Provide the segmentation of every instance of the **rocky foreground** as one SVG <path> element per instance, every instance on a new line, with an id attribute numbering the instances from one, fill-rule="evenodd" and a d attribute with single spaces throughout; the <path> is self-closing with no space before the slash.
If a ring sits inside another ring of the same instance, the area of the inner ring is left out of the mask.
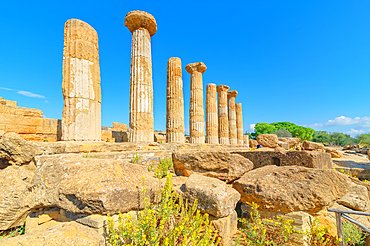
<path id="1" fill-rule="evenodd" d="M 326 211 L 330 207 L 369 212 L 370 185 L 336 169 L 341 168 L 338 163 L 350 154 L 334 149 L 328 150 L 321 145 L 305 142 L 301 145 L 306 151 L 291 150 L 300 143 L 295 139 L 278 139 L 273 136 L 261 136 L 259 140 L 266 147 L 255 150 L 248 150 L 243 148 L 211 149 L 206 145 L 132 144 L 64 142 L 48 143 L 37 143 L 24 140 L 14 133 L 8 133 L 1 137 L 0 144 L 0 230 L 8 230 L 25 224 L 25 235 L 10 238 L 0 239 L 0 245 L 104 245 L 105 241 L 107 214 L 116 219 L 119 212 L 130 213 L 143 209 L 142 180 L 145 179 L 147 194 L 153 204 L 159 201 L 159 190 L 164 183 L 147 167 L 165 157 L 172 157 L 175 176 L 173 177 L 174 189 L 191 203 L 198 199 L 198 208 L 201 212 L 210 214 L 210 218 L 222 237 L 221 245 L 231 245 L 232 239 L 237 230 L 236 204 L 240 203 L 244 213 L 251 211 L 247 204 L 254 202 L 258 204 L 262 216 L 269 218 L 280 215 L 295 219 L 295 226 L 303 229 L 307 227 L 308 219 L 318 218 L 322 225 L 328 225 L 332 234 L 336 233 L 334 215 Z M 364 216 L 353 217 L 370 228 L 370 220 Z M 341 155 L 341 158 L 334 158 L 334 167 L 331 159 L 334 155 Z"/>

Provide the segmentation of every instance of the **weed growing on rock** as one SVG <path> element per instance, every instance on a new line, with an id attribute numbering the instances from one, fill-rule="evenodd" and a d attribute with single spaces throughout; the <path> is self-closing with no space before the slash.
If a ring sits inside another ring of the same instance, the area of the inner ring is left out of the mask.
<path id="1" fill-rule="evenodd" d="M 252 209 L 251 216 L 251 220 L 239 219 L 241 223 L 241 233 L 244 241 L 250 245 L 273 245 L 271 246 L 280 245 L 286 245 L 286 243 L 294 239 L 293 233 L 300 233 L 292 225 L 293 220 L 286 220 L 281 217 L 277 217 L 276 221 L 266 219 L 262 219 L 257 209 L 259 207 L 256 203 L 252 202 L 250 205 Z"/>
<path id="2" fill-rule="evenodd" d="M 15 236 L 22 235 L 25 233 L 25 225 L 21 226 L 18 226 L 20 227 L 10 229 L 5 231 L 1 231 L 0 234 L 0 239 L 6 238 L 6 237 L 10 238 Z M 26 221 L 27 220 L 24 220 L 24 224 Z"/>
<path id="3" fill-rule="evenodd" d="M 135 154 L 134 158 L 132 159 L 131 160 L 132 163 L 138 163 L 140 161 L 141 157 L 140 155 Z"/>
<path id="4" fill-rule="evenodd" d="M 355 246 L 365 246 L 366 244 L 365 240 L 367 235 L 367 233 L 363 233 L 362 229 L 355 225 L 347 221 L 344 221 L 343 225 L 344 239 L 346 245 Z"/>
<path id="5" fill-rule="evenodd" d="M 166 177 L 170 170 L 172 170 L 173 166 L 173 163 L 171 158 L 163 158 L 158 165 L 158 166 L 155 170 L 155 175 L 157 178 L 161 178 Z"/>
<path id="6" fill-rule="evenodd" d="M 137 216 L 123 215 L 119 213 L 118 226 L 108 214 L 108 240 L 111 245 L 164 245 L 200 245 L 204 246 L 211 245 L 218 245 L 219 239 L 217 235 L 217 231 L 212 229 L 212 224 L 208 218 L 208 214 L 202 215 L 197 208 L 196 200 L 193 205 L 189 206 L 186 200 L 184 204 L 182 197 L 173 190 L 172 179 L 172 174 L 168 173 L 166 177 L 166 181 L 165 186 L 162 190 L 162 194 L 161 201 L 158 205 L 150 204 L 149 199 L 145 196 L 146 192 L 144 177 L 143 180 L 144 210 L 138 212 Z"/>
<path id="7" fill-rule="evenodd" d="M 340 240 L 333 236 L 328 233 L 329 228 L 328 227 L 320 226 L 319 223 L 318 219 L 315 219 L 311 225 L 311 229 L 304 232 L 302 233 L 308 236 L 309 245 L 316 246 L 333 246 L 338 245 Z"/>

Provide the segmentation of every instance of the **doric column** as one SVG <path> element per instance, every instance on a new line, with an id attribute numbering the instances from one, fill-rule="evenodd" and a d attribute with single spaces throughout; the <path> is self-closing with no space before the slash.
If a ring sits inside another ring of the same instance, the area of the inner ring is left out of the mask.
<path id="1" fill-rule="evenodd" d="M 65 23 L 64 34 L 63 71 L 63 78 L 62 87 L 64 102 L 61 130 L 61 139 L 67 141 L 101 141 L 101 98 L 100 75 L 99 59 L 98 40 L 97 32 L 88 24 L 80 20 L 74 19 L 70 19 Z"/>
<path id="2" fill-rule="evenodd" d="M 203 96 L 203 86 L 202 75 L 206 70 L 207 68 L 203 62 L 194 63 L 188 64 L 185 68 L 191 75 L 190 90 L 190 101 L 189 116 L 190 118 L 189 122 L 190 138 L 190 143 L 205 143 L 204 124 L 204 119 Z"/>
<path id="3" fill-rule="evenodd" d="M 151 49 L 151 37 L 156 33 L 157 27 L 154 17 L 150 14 L 143 11 L 130 11 L 125 18 L 125 26 L 131 31 L 132 35 L 131 60 L 130 85 L 130 118 L 129 123 L 130 131 L 129 142 L 154 142 L 154 128 L 153 105 L 153 89 L 152 72 Z"/>
<path id="4" fill-rule="evenodd" d="M 166 143 L 185 143 L 184 132 L 184 113 L 183 90 L 182 72 L 181 65 L 181 59 L 177 57 L 173 57 L 168 60 L 167 69 L 167 103 L 166 126 Z"/>
<path id="5" fill-rule="evenodd" d="M 236 115 L 236 119 L 237 137 L 237 145 L 244 145 L 244 139 L 243 124 L 242 107 L 242 103 L 236 103 L 235 106 Z"/>
<path id="6" fill-rule="evenodd" d="M 229 137 L 228 118 L 228 111 L 227 96 L 227 92 L 230 88 L 229 86 L 223 85 L 219 85 L 218 87 L 217 85 L 218 99 L 218 130 L 219 144 L 228 145 L 229 145 Z"/>
<path id="7" fill-rule="evenodd" d="M 207 85 L 206 90 L 206 143 L 211 144 L 217 144 L 219 143 L 218 138 L 218 114 L 217 97 L 216 84 L 211 83 Z"/>
<path id="8" fill-rule="evenodd" d="M 228 109 L 229 129 L 229 139 L 230 145 L 237 145 L 237 130 L 236 121 L 235 102 L 235 97 L 237 96 L 238 92 L 235 90 L 231 91 L 229 91 L 227 95 L 228 97 Z"/>

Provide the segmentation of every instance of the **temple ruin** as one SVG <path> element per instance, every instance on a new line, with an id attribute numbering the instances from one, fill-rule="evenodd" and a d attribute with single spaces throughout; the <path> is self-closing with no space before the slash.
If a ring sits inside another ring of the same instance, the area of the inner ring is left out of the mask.
<path id="1" fill-rule="evenodd" d="M 130 84 L 130 110 L 129 123 L 130 131 L 129 142 L 154 142 L 154 128 L 153 105 L 153 89 L 151 51 L 151 37 L 156 33 L 157 27 L 155 18 L 149 13 L 142 11 L 130 11 L 125 18 L 125 26 L 129 29 L 132 34 L 131 63 Z"/>
<path id="2" fill-rule="evenodd" d="M 211 144 L 218 144 L 218 122 L 217 95 L 216 84 L 212 83 L 211 83 L 207 85 L 206 90 L 206 143 Z"/>
<path id="3" fill-rule="evenodd" d="M 235 97 L 237 96 L 238 92 L 235 90 L 231 91 L 230 90 L 227 94 L 228 100 L 228 114 L 229 134 L 229 141 L 230 145 L 237 145 L 237 131 L 236 120 L 235 101 Z"/>
<path id="4" fill-rule="evenodd" d="M 227 96 L 227 92 L 230 88 L 229 86 L 223 85 L 219 85 L 217 86 L 218 98 L 218 130 L 219 144 L 228 145 L 229 145 L 229 136 L 228 117 L 228 111 Z"/>
<path id="5" fill-rule="evenodd" d="M 166 121 L 166 143 L 185 143 L 184 130 L 184 112 L 183 89 L 182 72 L 181 63 L 181 59 L 177 57 L 173 57 L 168 60 L 167 69 L 167 99 L 166 106 L 167 104 Z"/>
<path id="6" fill-rule="evenodd" d="M 237 137 L 237 145 L 243 145 L 244 143 L 244 135 L 243 124 L 242 107 L 242 103 L 236 103 L 235 106 L 236 115 L 236 119 Z"/>
<path id="7" fill-rule="evenodd" d="M 205 143 L 204 124 L 204 119 L 203 96 L 203 85 L 202 74 L 208 69 L 203 62 L 194 63 L 188 64 L 185 68 L 187 72 L 191 74 L 190 89 L 190 100 L 189 117 L 190 143 Z"/>
<path id="8" fill-rule="evenodd" d="M 64 101 L 64 106 L 61 127 L 62 132 L 61 139 L 68 141 L 101 141 L 101 99 L 100 76 L 99 60 L 98 39 L 97 32 L 88 24 L 80 20 L 75 19 L 71 19 L 66 22 L 64 32 L 63 72 L 63 81 L 62 86 Z"/>

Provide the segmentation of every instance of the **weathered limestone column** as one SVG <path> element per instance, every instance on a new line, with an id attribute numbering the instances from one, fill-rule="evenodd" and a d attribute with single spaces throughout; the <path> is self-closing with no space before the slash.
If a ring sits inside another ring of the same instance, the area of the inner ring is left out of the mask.
<path id="1" fill-rule="evenodd" d="M 62 87 L 64 102 L 63 114 L 61 124 L 61 139 L 67 141 L 101 141 L 101 98 L 100 75 L 99 59 L 98 40 L 97 32 L 89 24 L 77 19 L 70 19 L 65 23 L 64 34 L 63 71 L 63 78 Z"/>
<path id="2" fill-rule="evenodd" d="M 218 87 L 217 85 L 218 99 L 218 130 L 219 144 L 228 145 L 229 145 L 229 138 L 228 119 L 228 113 L 227 96 L 227 92 L 230 88 L 229 86 L 223 85 L 219 85 Z"/>
<path id="3" fill-rule="evenodd" d="M 230 145 L 237 145 L 237 131 L 236 120 L 235 101 L 235 97 L 237 96 L 238 92 L 235 90 L 231 91 L 229 91 L 227 95 L 228 97 L 228 109 L 229 129 L 229 141 Z"/>
<path id="4" fill-rule="evenodd" d="M 244 138 L 243 125 L 242 108 L 242 103 L 236 103 L 235 106 L 236 115 L 236 119 L 237 137 L 237 145 L 244 145 Z"/>
<path id="5" fill-rule="evenodd" d="M 190 118 L 189 122 L 190 138 L 190 143 L 205 143 L 204 124 L 204 119 L 203 96 L 203 86 L 202 75 L 206 70 L 207 68 L 203 62 L 194 63 L 188 64 L 185 68 L 191 75 L 190 90 L 190 101 L 189 116 Z"/>
<path id="6" fill-rule="evenodd" d="M 152 72 L 151 49 L 151 37 L 156 33 L 157 27 L 154 17 L 149 13 L 142 11 L 130 11 L 125 18 L 125 26 L 131 31 L 132 35 L 131 60 L 130 85 L 130 104 L 129 123 L 130 131 L 129 142 L 154 142 L 154 128 L 153 105 L 153 89 Z"/>
<path id="7" fill-rule="evenodd" d="M 177 57 L 173 57 L 168 60 L 167 69 L 167 103 L 166 126 L 166 143 L 185 143 L 184 130 L 184 112 L 183 89 L 182 73 L 181 64 L 181 59 Z"/>
<path id="8" fill-rule="evenodd" d="M 218 138 L 218 114 L 217 97 L 216 84 L 211 83 L 207 85 L 206 90 L 206 143 L 211 144 L 217 144 L 219 143 Z"/>

